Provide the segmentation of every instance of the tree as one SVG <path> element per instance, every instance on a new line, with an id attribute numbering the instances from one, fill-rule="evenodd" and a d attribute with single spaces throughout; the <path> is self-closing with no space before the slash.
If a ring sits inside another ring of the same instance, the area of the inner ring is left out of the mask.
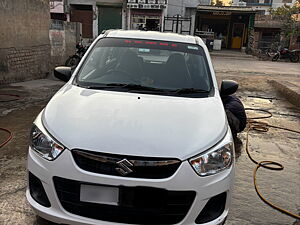
<path id="1" fill-rule="evenodd" d="M 270 14 L 274 16 L 274 20 L 275 18 L 282 21 L 282 25 L 281 29 L 284 39 L 289 42 L 289 41 L 292 37 L 296 37 L 300 35 L 300 21 L 297 21 L 294 15 L 300 13 L 300 0 L 297 0 L 293 6 L 290 6 L 285 4 L 282 6 L 275 9 L 271 8 L 269 9 Z"/>

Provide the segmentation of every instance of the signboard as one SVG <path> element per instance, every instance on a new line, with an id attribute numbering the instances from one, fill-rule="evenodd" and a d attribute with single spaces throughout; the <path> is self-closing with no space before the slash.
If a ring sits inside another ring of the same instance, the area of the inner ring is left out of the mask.
<path id="1" fill-rule="evenodd" d="M 146 4 L 162 4 L 166 5 L 167 4 L 167 0 L 127 0 L 127 3 L 131 3 Z"/>
<path id="2" fill-rule="evenodd" d="M 214 10 L 213 15 L 224 16 L 228 16 L 232 14 L 231 12 L 219 11 L 215 11 Z"/>
<path id="3" fill-rule="evenodd" d="M 166 5 L 152 4 L 139 4 L 131 3 L 127 3 L 127 8 L 136 9 L 162 9 L 166 8 Z"/>
<path id="4" fill-rule="evenodd" d="M 53 13 L 64 13 L 64 5 L 62 1 L 50 1 L 50 12 Z"/>
<path id="5" fill-rule="evenodd" d="M 162 9 L 166 8 L 167 2 L 167 0 L 127 0 L 127 8 L 138 9 Z"/>

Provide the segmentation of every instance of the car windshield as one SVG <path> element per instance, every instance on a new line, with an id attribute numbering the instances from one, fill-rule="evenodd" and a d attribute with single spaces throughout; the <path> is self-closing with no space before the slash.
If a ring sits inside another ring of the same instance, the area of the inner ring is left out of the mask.
<path id="1" fill-rule="evenodd" d="M 157 94 L 174 95 L 208 95 L 212 89 L 211 78 L 206 57 L 203 49 L 198 45 L 182 43 L 176 43 L 164 41 L 158 41 L 131 39 L 112 38 L 104 38 L 99 40 L 85 61 L 76 78 L 75 83 L 79 86 L 87 88 L 134 92 L 149 92 Z"/>

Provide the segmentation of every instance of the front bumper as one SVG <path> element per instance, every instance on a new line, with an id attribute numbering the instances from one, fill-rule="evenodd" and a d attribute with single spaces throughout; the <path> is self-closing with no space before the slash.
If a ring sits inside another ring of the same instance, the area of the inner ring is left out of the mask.
<path id="1" fill-rule="evenodd" d="M 58 177 L 81 182 L 90 183 L 113 186 L 135 187 L 139 186 L 165 189 L 171 191 L 192 191 L 196 192 L 195 198 L 190 208 L 182 221 L 176 224 L 184 224 L 189 225 L 196 224 L 196 219 L 207 203 L 211 198 L 222 193 L 226 192 L 227 196 L 225 208 L 221 215 L 212 221 L 201 224 L 210 225 L 217 225 L 222 223 L 225 219 L 228 213 L 231 197 L 234 174 L 234 164 L 228 169 L 218 174 L 206 177 L 201 177 L 196 174 L 188 162 L 184 160 L 174 175 L 168 178 L 162 179 L 147 179 L 120 177 L 98 174 L 85 171 L 79 168 L 76 164 L 70 150 L 65 150 L 55 161 L 48 161 L 42 158 L 35 152 L 29 148 L 28 161 L 28 171 L 41 180 L 43 186 L 52 207 L 45 207 L 36 202 L 32 197 L 28 188 L 26 192 L 26 196 L 30 204 L 39 216 L 57 223 L 70 224 L 101 224 L 105 225 L 120 224 L 105 221 L 101 221 L 73 214 L 65 210 L 60 201 L 55 188 L 53 177 Z"/>

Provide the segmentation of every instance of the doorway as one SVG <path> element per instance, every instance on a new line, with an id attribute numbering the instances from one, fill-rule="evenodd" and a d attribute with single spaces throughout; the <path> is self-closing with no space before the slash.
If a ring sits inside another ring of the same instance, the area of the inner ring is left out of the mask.
<path id="1" fill-rule="evenodd" d="M 101 6 L 97 9 L 99 9 L 98 24 L 98 34 L 102 34 L 100 33 L 104 30 L 113 29 L 121 29 L 122 27 L 122 8 L 118 7 L 111 7 Z"/>
<path id="2" fill-rule="evenodd" d="M 233 24 L 232 37 L 232 41 L 231 48 L 234 49 L 240 49 L 242 46 L 244 38 L 245 32 L 245 24 L 241 23 L 235 23 Z"/>
<path id="3" fill-rule="evenodd" d="M 71 8 L 69 9 L 71 10 L 70 15 L 70 21 L 73 22 L 80 22 L 82 25 L 82 37 L 85 38 L 92 38 L 93 36 L 93 10 L 91 5 L 70 5 Z"/>
<path id="4" fill-rule="evenodd" d="M 146 18 L 146 30 L 153 31 L 158 31 L 160 30 L 159 23 L 160 25 L 160 20 L 158 19 Z"/>

